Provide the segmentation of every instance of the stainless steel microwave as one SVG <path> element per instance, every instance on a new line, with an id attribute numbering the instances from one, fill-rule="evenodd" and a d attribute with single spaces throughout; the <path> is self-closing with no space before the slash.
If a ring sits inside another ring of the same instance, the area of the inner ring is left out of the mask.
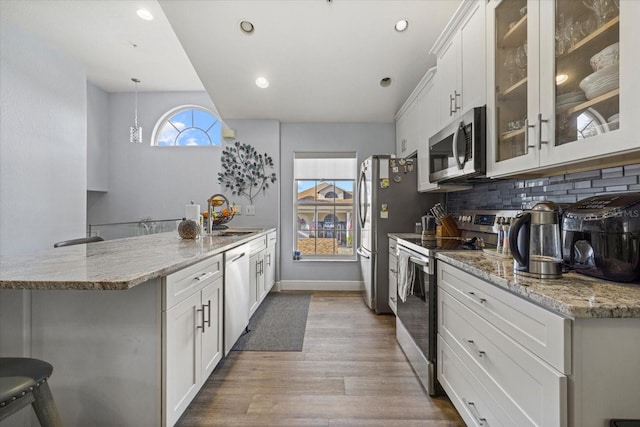
<path id="1" fill-rule="evenodd" d="M 462 181 L 468 178 L 484 176 L 486 172 L 486 106 L 481 106 L 469 110 L 456 120 L 434 135 L 429 140 L 429 161 L 430 171 L 429 176 L 430 182 L 436 182 L 441 183 L 451 181 Z"/>

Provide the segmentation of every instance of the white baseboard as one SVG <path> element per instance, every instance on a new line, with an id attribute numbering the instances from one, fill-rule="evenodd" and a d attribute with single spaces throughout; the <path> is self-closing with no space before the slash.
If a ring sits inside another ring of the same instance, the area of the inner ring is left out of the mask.
<path id="1" fill-rule="evenodd" d="M 294 290 L 317 291 L 361 291 L 363 288 L 363 281 L 324 281 L 302 280 L 284 280 L 277 283 L 274 288 L 281 291 Z"/>

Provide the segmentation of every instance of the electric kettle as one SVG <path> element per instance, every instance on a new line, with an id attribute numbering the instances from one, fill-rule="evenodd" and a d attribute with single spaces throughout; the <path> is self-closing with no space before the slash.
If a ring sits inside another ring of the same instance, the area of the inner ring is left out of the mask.
<path id="1" fill-rule="evenodd" d="M 546 201 L 537 203 L 532 209 L 524 211 L 518 215 L 512 224 L 509 236 L 509 242 L 514 260 L 514 267 L 515 273 L 537 278 L 552 279 L 561 277 L 563 263 L 560 234 L 560 209 L 556 203 Z"/>

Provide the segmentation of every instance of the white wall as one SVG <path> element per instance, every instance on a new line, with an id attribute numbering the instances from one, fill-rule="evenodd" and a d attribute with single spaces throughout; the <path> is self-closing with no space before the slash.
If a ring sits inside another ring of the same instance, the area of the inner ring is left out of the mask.
<path id="1" fill-rule="evenodd" d="M 89 224 L 136 221 L 144 217 L 159 219 L 180 218 L 184 216 L 184 207 L 192 200 L 205 211 L 207 198 L 216 193 L 223 193 L 217 181 L 222 147 L 150 147 L 152 131 L 157 121 L 169 110 L 182 105 L 198 105 L 209 108 L 213 106 L 206 92 L 178 92 L 150 93 L 138 92 L 138 123 L 142 126 L 144 142 L 140 144 L 129 143 L 129 127 L 133 124 L 134 110 L 134 93 L 109 93 L 108 192 L 90 194 L 88 206 L 88 220 Z M 279 176 L 279 122 L 272 120 L 243 120 L 239 121 L 226 121 L 228 125 L 236 129 L 238 140 L 251 144 L 260 152 L 266 152 L 274 158 L 275 170 Z M 229 226 L 277 226 L 278 190 L 276 185 L 265 194 L 253 199 L 257 214 L 252 217 L 235 217 Z M 247 199 L 224 193 L 230 200 L 242 205 L 249 204 Z"/>
<path id="2" fill-rule="evenodd" d="M 86 227 L 87 144 L 86 87 L 86 74 L 84 66 L 11 23 L 1 20 L 0 25 L 0 255 L 4 256 L 51 248 L 55 242 L 84 236 Z M 31 291 L 5 291 L 0 292 L 0 356 L 31 356 Z M 26 425 L 33 412 L 28 407 L 6 421 L 6 425 Z M 51 383 L 55 395 L 55 373 Z M 2 325 L 20 325 L 6 328 Z"/>
<path id="3" fill-rule="evenodd" d="M 371 155 L 376 154 L 395 153 L 395 123 L 282 123 L 281 128 L 281 177 L 280 181 L 281 201 L 280 212 L 281 218 L 280 249 L 280 281 L 303 281 L 301 280 L 352 282 L 362 280 L 358 262 L 315 262 L 311 261 L 293 262 L 292 258 L 294 238 L 293 229 L 293 152 L 298 151 L 357 151 L 358 163 Z"/>
<path id="4" fill-rule="evenodd" d="M 91 191 L 108 191 L 109 169 L 109 97 L 108 93 L 91 83 L 87 83 L 87 189 Z"/>
<path id="5" fill-rule="evenodd" d="M 86 227 L 85 207 L 86 203 L 87 164 L 86 73 L 84 66 L 11 23 L 3 20 L 1 24 L 0 42 L 0 130 L 0 255 L 16 254 L 52 247 L 55 242 L 84 236 Z"/>

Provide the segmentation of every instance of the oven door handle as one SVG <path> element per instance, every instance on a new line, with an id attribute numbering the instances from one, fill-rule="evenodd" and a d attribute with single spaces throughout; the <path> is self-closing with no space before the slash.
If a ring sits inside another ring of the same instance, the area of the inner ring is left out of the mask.
<path id="1" fill-rule="evenodd" d="M 429 260 L 423 258 L 413 257 L 415 256 L 410 256 L 409 259 L 409 261 L 415 264 L 425 267 L 430 265 L 430 264 Z"/>

